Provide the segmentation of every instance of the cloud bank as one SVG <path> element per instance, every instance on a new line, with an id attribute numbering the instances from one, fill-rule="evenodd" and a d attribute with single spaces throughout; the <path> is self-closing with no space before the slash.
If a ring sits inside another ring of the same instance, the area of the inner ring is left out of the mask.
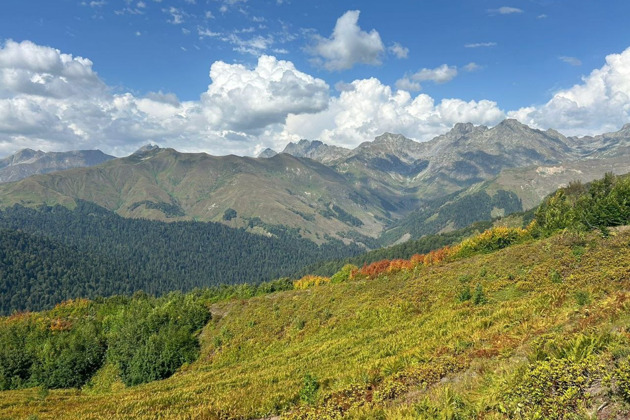
<path id="1" fill-rule="evenodd" d="M 617 130 L 630 120 L 630 48 L 618 54 L 610 54 L 602 67 L 594 70 L 575 86 L 556 92 L 547 103 L 514 110 L 502 110 L 496 102 L 483 99 L 468 101 L 454 98 L 437 101 L 428 95 L 411 93 L 419 82 L 446 82 L 457 75 L 457 69 L 445 65 L 432 69 L 422 69 L 407 78 L 409 86 L 400 83 L 395 90 L 374 77 L 343 84 L 337 96 L 330 94 L 331 89 L 324 81 L 297 69 L 293 63 L 262 54 L 254 67 L 217 61 L 210 67 L 208 88 L 197 101 L 181 101 L 173 94 L 158 92 L 139 97 L 129 92 L 117 93 L 101 80 L 89 59 L 70 55 L 53 48 L 28 42 L 6 41 L 0 48 L 0 155 L 5 155 L 25 147 L 47 150 L 99 149 L 119 156 L 128 154 L 149 142 L 184 151 L 206 151 L 213 154 L 229 154 L 252 155 L 267 147 L 282 149 L 287 142 L 302 138 L 319 139 L 334 144 L 353 147 L 386 131 L 400 133 L 422 142 L 443 133 L 459 122 L 493 125 L 510 116 L 538 129 L 554 128 L 566 134 L 592 134 Z M 357 23 L 358 13 L 350 21 Z"/>

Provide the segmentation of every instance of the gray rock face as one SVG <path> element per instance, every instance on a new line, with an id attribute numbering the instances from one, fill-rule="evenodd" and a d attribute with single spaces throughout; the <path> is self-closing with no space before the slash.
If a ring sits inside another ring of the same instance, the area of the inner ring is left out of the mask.
<path id="1" fill-rule="evenodd" d="M 114 158 L 115 157 L 103 153 L 99 150 L 85 150 L 65 152 L 49 152 L 37 151 L 30 149 L 24 149 L 8 157 L 0 160 L 0 183 L 13 182 L 37 174 L 42 174 L 74 168 L 92 166 L 100 164 Z"/>
<path id="2" fill-rule="evenodd" d="M 296 157 L 304 157 L 326 164 L 330 163 L 350 154 L 351 150 L 341 147 L 328 145 L 318 140 L 311 141 L 303 139 L 296 143 L 290 142 L 285 148 L 282 153 L 286 153 Z"/>
<path id="3" fill-rule="evenodd" d="M 278 154 L 275 150 L 268 148 L 267 148 L 260 153 L 259 153 L 257 157 L 260 158 L 270 158 Z"/>
<path id="4" fill-rule="evenodd" d="M 448 132 L 429 141 L 420 143 L 398 134 L 386 133 L 351 150 L 344 149 L 340 152 L 322 142 L 302 140 L 297 144 L 290 143 L 284 152 L 302 157 L 308 157 L 326 164 L 371 188 L 388 188 L 393 194 L 402 189 L 408 192 L 416 191 L 418 198 L 435 198 L 493 178 L 503 171 L 516 168 L 556 165 L 562 163 L 630 156 L 630 124 L 626 124 L 620 131 L 592 137 L 567 137 L 552 129 L 544 131 L 531 128 L 513 119 L 508 119 L 491 128 L 465 123 L 458 123 Z"/>

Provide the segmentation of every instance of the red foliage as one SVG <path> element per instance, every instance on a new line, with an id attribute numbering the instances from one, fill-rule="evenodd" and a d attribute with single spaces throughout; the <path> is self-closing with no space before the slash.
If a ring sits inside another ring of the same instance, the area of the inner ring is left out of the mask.
<path id="1" fill-rule="evenodd" d="M 361 274 L 369 277 L 373 277 L 383 273 L 387 271 L 390 264 L 390 260 L 381 260 L 368 265 L 364 265 L 359 272 Z"/>

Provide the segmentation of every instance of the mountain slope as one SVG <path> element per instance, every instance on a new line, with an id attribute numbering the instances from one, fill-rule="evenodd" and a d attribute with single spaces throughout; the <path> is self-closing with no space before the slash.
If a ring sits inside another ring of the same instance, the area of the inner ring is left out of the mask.
<path id="1" fill-rule="evenodd" d="M 110 156 L 103 153 L 99 150 L 85 150 L 65 152 L 49 152 L 35 151 L 31 149 L 23 149 L 15 154 L 0 160 L 0 183 L 16 181 L 37 174 L 42 174 L 74 168 L 94 166 L 110 160 L 115 156 Z"/>
<path id="2" fill-rule="evenodd" d="M 630 344 L 624 330 L 630 320 L 627 309 L 630 266 L 629 232 L 607 239 L 589 235 L 585 241 L 560 236 L 510 247 L 501 251 L 444 264 L 329 285 L 213 304 L 211 321 L 202 329 L 200 358 L 166 380 L 126 388 L 109 366 L 98 374 L 98 379 L 81 390 L 50 390 L 43 398 L 37 388 L 2 392 L 1 417 L 21 419 L 33 414 L 42 419 L 153 417 L 181 418 L 193 415 L 210 419 L 261 418 L 282 413 L 288 419 L 319 418 L 330 412 L 336 418 L 416 418 L 449 411 L 461 418 L 507 418 L 518 415 L 530 418 L 539 410 L 543 419 L 553 417 L 552 410 L 580 416 L 603 405 L 611 416 L 628 416 L 630 408 L 622 399 Z M 554 399 L 554 390 L 545 388 L 545 381 L 562 381 L 558 373 L 575 385 L 564 399 Z M 61 321 L 83 310 L 71 305 L 43 317 Z M 612 385 L 595 386 L 605 371 L 611 374 Z M 482 290 L 468 301 L 461 293 L 467 288 Z"/>
<path id="3" fill-rule="evenodd" d="M 344 177 L 328 167 L 308 159 L 301 159 L 285 154 L 266 159 L 243 158 L 234 156 L 216 157 L 204 154 L 183 154 L 170 149 L 155 149 L 108 162 L 97 167 L 76 169 L 44 176 L 35 176 L 16 183 L 0 186 L 0 206 L 5 207 L 18 203 L 29 206 L 60 204 L 73 207 L 78 199 L 90 201 L 126 217 L 165 220 L 192 220 L 224 222 L 234 227 L 260 228 L 269 232 L 269 226 L 280 225 L 299 231 L 301 235 L 322 242 L 327 235 L 337 236 L 337 232 L 352 230 L 359 226 L 364 234 L 376 235 L 381 229 L 386 214 L 379 206 L 383 198 L 354 190 Z M 236 217 L 225 218 L 226 210 L 236 211 Z"/>
<path id="4" fill-rule="evenodd" d="M 427 234 L 449 231 L 476 221 L 531 208 L 539 203 L 545 195 L 572 180 L 590 181 L 611 170 L 621 174 L 630 171 L 630 125 L 615 133 L 583 138 L 568 138 L 553 130 L 534 130 L 514 120 L 506 120 L 492 128 L 459 123 L 447 133 L 428 142 L 419 143 L 399 135 L 387 133 L 350 150 L 306 140 L 289 144 L 283 153 L 266 158 L 250 158 L 179 153 L 171 149 L 145 148 L 126 158 L 112 160 L 96 167 L 77 169 L 29 178 L 16 183 L 0 185 L 0 207 L 22 204 L 35 207 L 43 203 L 73 207 L 78 199 L 92 201 L 125 217 L 170 221 L 183 220 L 215 221 L 265 234 L 285 229 L 320 243 L 333 239 L 359 243 L 371 248 Z"/>
<path id="5" fill-rule="evenodd" d="M 303 267 L 316 261 L 324 261 L 341 256 L 352 256 L 360 253 L 360 248 L 335 242 L 319 246 L 310 241 L 280 231 L 273 237 L 253 234 L 216 223 L 187 222 L 167 223 L 145 220 L 126 219 L 93 204 L 79 201 L 73 211 L 60 206 L 43 208 L 37 210 L 15 206 L 0 212 L 0 314 L 7 314 L 17 310 L 39 310 L 52 307 L 63 300 L 119 294 L 130 295 L 140 290 L 157 296 L 175 290 L 188 291 L 195 288 L 230 284 L 257 283 L 291 275 Z"/>

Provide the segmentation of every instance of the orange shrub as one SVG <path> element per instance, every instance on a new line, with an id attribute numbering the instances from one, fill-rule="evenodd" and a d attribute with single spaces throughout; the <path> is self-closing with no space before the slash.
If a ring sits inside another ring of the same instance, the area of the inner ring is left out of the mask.
<path id="1" fill-rule="evenodd" d="M 374 277 L 385 272 L 387 272 L 390 264 L 390 260 L 381 260 L 368 265 L 364 265 L 359 272 L 359 274 L 370 277 Z"/>

